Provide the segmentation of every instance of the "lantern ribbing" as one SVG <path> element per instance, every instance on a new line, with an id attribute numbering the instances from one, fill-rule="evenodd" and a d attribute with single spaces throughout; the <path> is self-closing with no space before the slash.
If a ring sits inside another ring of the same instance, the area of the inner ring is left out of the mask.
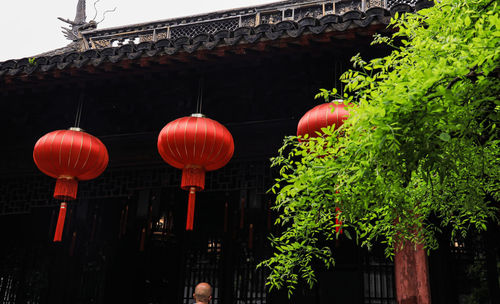
<path id="1" fill-rule="evenodd" d="M 188 208 L 186 226 L 186 230 L 193 230 L 193 223 L 196 191 L 200 191 L 204 189 L 205 185 L 205 172 L 215 170 L 220 168 L 227 164 L 231 158 L 234 152 L 234 142 L 231 133 L 222 125 L 216 121 L 205 117 L 201 114 L 193 114 L 192 116 L 179 118 L 167 124 L 161 131 L 158 137 L 158 150 L 164 161 L 176 168 L 183 170 L 182 175 L 181 188 L 189 192 Z"/>
<path id="2" fill-rule="evenodd" d="M 97 138 L 76 128 L 72 128 L 69 130 L 61 130 L 50 132 L 38 140 L 34 147 L 33 156 L 35 163 L 40 170 L 47 175 L 57 179 L 54 192 L 54 198 L 62 201 L 60 208 L 54 241 L 61 241 L 65 218 L 67 205 L 66 201 L 76 199 L 78 186 L 78 181 L 89 180 L 97 177 L 104 171 L 107 166 L 109 158 L 107 150 L 103 143 Z"/>
<path id="3" fill-rule="evenodd" d="M 344 108 L 348 105 L 345 105 L 342 100 L 336 100 L 336 101 L 321 104 L 309 110 L 299 121 L 297 129 L 297 136 L 303 136 L 307 134 L 311 137 L 315 137 L 319 136 L 317 132 L 322 133 L 321 129 L 335 124 L 335 129 L 338 129 L 349 116 L 349 112 Z"/>

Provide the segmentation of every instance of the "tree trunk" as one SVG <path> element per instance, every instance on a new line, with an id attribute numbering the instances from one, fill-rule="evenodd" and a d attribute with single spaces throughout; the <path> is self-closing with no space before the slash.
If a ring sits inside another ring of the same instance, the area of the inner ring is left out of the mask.
<path id="1" fill-rule="evenodd" d="M 398 304 L 431 304 L 428 265 L 427 257 L 422 244 L 416 245 L 405 241 L 403 249 L 397 249 L 395 253 L 394 264 L 395 262 L 395 279 L 397 299 Z"/>

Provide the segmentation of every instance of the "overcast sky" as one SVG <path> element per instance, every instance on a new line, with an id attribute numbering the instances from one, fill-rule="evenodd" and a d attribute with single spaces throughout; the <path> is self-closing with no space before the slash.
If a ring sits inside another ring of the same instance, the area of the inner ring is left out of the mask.
<path id="1" fill-rule="evenodd" d="M 10 59 L 16 59 L 31 56 L 64 46 L 70 42 L 62 35 L 60 27 L 68 25 L 60 21 L 57 17 L 74 20 L 78 0 L 0 0 L 0 62 Z M 200 0 L 196 1 L 190 0 L 101 0 L 97 3 L 98 15 L 95 20 L 100 21 L 105 10 L 117 8 L 114 13 L 108 13 L 105 20 L 97 28 L 103 28 L 190 15 L 201 13 L 206 13 L 218 10 L 249 6 L 275 2 L 279 0 Z M 93 4 L 96 0 L 87 0 L 87 21 L 95 15 Z"/>

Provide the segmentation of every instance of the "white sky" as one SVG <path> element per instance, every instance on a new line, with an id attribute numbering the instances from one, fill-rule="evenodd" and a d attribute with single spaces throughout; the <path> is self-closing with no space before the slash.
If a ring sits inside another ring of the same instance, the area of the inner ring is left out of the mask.
<path id="1" fill-rule="evenodd" d="M 69 26 L 56 18 L 59 17 L 74 20 L 76 12 L 76 5 L 79 0 L 0 0 L 0 62 L 10 59 L 16 59 L 31 56 L 67 45 L 70 41 L 65 38 L 61 31 L 60 26 Z M 191 15 L 226 9 L 276 2 L 280 0 L 200 0 L 196 1 L 190 0 L 101 0 L 97 3 L 98 13 L 97 21 L 102 20 L 102 13 L 106 10 L 118 7 L 114 13 L 108 13 L 104 22 L 100 23 L 98 28 L 103 28 Z M 93 4 L 96 0 L 87 0 L 87 22 L 95 15 Z"/>

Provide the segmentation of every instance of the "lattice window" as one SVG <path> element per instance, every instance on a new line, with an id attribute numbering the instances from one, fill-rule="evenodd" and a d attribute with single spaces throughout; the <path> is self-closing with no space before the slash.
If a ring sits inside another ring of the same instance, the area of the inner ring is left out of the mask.
<path id="1" fill-rule="evenodd" d="M 344 1 L 335 3 L 335 13 L 339 15 L 341 15 L 349 11 L 356 10 L 360 10 L 362 9 L 361 4 L 362 6 L 361 0 L 351 0 L 349 1 Z"/>
<path id="2" fill-rule="evenodd" d="M 176 26 L 171 28 L 171 38 L 174 39 L 185 36 L 189 37 L 193 37 L 199 34 L 205 33 L 212 34 L 220 30 L 236 30 L 239 26 L 239 18 L 233 18 L 217 21 L 207 22 L 196 24 L 186 25 L 182 25 Z"/>
<path id="3" fill-rule="evenodd" d="M 387 3 L 388 8 L 390 8 L 395 5 L 400 4 L 407 4 L 412 6 L 416 5 L 414 4 L 419 0 L 388 0 Z"/>
<path id="4" fill-rule="evenodd" d="M 384 5 L 384 1 L 382 0 L 371 0 L 367 1 L 367 8 L 378 7 L 383 7 Z"/>
<path id="5" fill-rule="evenodd" d="M 364 304 L 396 304 L 394 281 L 394 268 L 393 263 L 385 259 L 371 255 L 366 257 L 363 274 L 364 296 Z"/>
<path id="6" fill-rule="evenodd" d="M 221 300 L 220 284 L 219 280 L 220 274 L 219 275 L 220 267 L 219 263 L 222 255 L 221 246 L 221 241 L 216 238 L 210 238 L 208 241 L 208 245 L 205 250 L 201 249 L 188 251 L 184 267 L 184 271 L 185 277 L 184 281 L 183 300 L 183 304 L 189 304 L 193 303 L 193 295 L 195 286 L 201 282 L 208 282 L 212 285 L 213 289 L 212 299 L 211 303 L 219 304 Z"/>
<path id="7" fill-rule="evenodd" d="M 323 11 L 322 6 L 310 6 L 312 7 L 308 7 L 295 9 L 295 14 L 294 18 L 295 20 L 299 20 L 305 17 L 310 17 L 319 18 L 323 15 Z"/>
<path id="8" fill-rule="evenodd" d="M 280 10 L 279 12 L 263 13 L 261 15 L 261 19 L 260 23 L 263 24 L 274 24 L 280 22 L 282 18 L 282 14 Z"/>
<path id="9" fill-rule="evenodd" d="M 96 48 L 103 48 L 110 47 L 111 45 L 111 41 L 106 39 L 102 39 L 100 40 L 92 40 L 94 43 Z"/>
<path id="10" fill-rule="evenodd" d="M 241 259 L 235 268 L 233 274 L 233 280 L 234 284 L 233 289 L 234 301 L 238 304 L 245 304 L 249 303 L 256 304 L 266 304 L 267 300 L 265 282 L 266 276 L 262 268 L 256 269 L 257 264 L 250 252 L 245 252 L 242 254 Z"/>
<path id="11" fill-rule="evenodd" d="M 1 303 L 6 304 L 15 304 L 16 302 L 18 287 L 19 282 L 15 279 L 13 275 L 10 275 L 0 274 L 0 299 Z"/>
<path id="12" fill-rule="evenodd" d="M 100 198 L 127 197 L 134 191 L 141 189 L 169 187 L 179 188 L 182 171 L 166 166 L 139 168 L 108 169 L 102 176 L 95 180 L 79 183 L 78 198 L 93 199 Z M 0 178 L 0 214 L 12 214 L 29 213 L 32 207 L 53 206 L 59 205 L 52 197 L 55 180 L 40 174 L 39 175 L 4 178 Z M 252 162 L 234 162 L 218 170 L 208 173 L 206 177 L 206 191 L 223 191 L 245 189 L 254 189 L 259 193 L 265 193 L 273 183 L 273 173 L 267 161 L 254 161 Z"/>
<path id="13" fill-rule="evenodd" d="M 243 27 L 245 26 L 252 27 L 256 25 L 255 23 L 256 19 L 255 15 L 252 15 L 248 16 L 243 16 L 242 18 L 242 22 L 241 26 Z"/>

